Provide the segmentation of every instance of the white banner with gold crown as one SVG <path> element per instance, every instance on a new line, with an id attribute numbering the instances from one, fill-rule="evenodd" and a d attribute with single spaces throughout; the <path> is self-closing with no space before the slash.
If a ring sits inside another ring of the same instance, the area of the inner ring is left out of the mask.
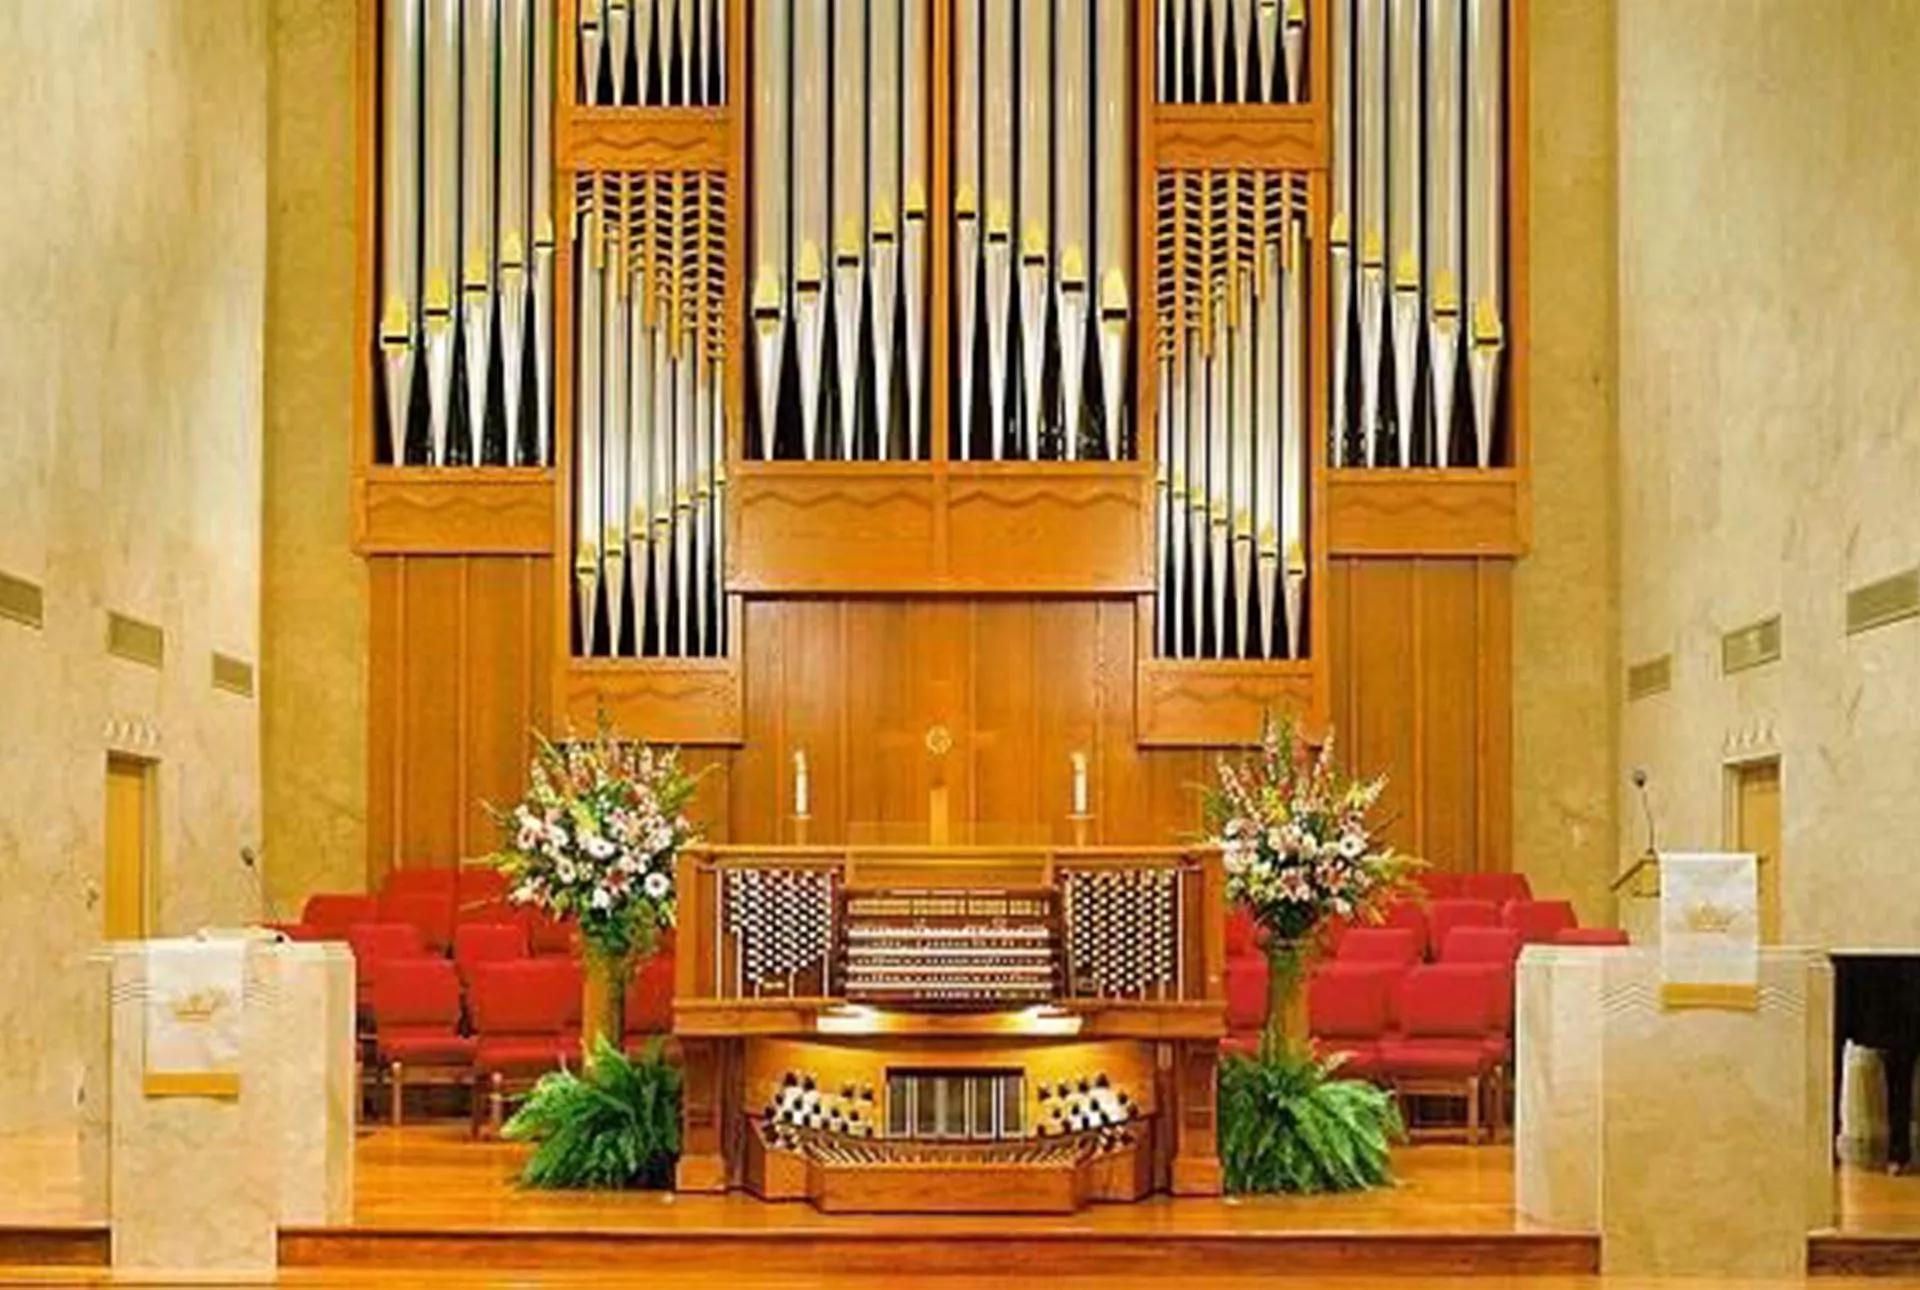
<path id="1" fill-rule="evenodd" d="M 1735 853 L 1664 853 L 1660 854 L 1662 1004 L 1667 1008 L 1701 1007 L 1752 1010 L 1758 1007 L 1759 911 L 1756 855 Z"/>
<path id="2" fill-rule="evenodd" d="M 167 939 L 151 941 L 145 946 L 147 987 L 143 1089 L 147 1096 L 237 1097 L 239 1092 L 246 940 Z"/>

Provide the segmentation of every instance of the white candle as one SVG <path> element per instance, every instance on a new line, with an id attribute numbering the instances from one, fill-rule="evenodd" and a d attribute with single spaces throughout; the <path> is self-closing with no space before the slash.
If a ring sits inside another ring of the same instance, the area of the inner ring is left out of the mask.
<path id="1" fill-rule="evenodd" d="M 1088 812 L 1087 758 L 1083 752 L 1075 752 L 1070 755 L 1073 775 L 1072 780 L 1072 813 L 1076 816 L 1086 816 Z"/>
<path id="2" fill-rule="evenodd" d="M 796 750 L 793 755 L 794 773 L 794 816 L 802 818 L 809 816 L 809 784 L 806 754 L 804 750 Z"/>

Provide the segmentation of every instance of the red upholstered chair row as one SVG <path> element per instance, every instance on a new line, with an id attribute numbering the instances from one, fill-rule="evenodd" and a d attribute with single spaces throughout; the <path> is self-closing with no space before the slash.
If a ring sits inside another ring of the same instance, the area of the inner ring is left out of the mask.
<path id="1" fill-rule="evenodd" d="M 1497 964 L 1462 963 L 1398 967 L 1388 962 L 1344 961 L 1316 972 L 1309 985 L 1309 1024 L 1316 1045 L 1322 1052 L 1347 1054 L 1343 1069 L 1356 1077 L 1383 1081 L 1403 1092 L 1459 1096 L 1466 1100 L 1468 1141 L 1478 1143 L 1483 1089 L 1499 1090 L 1499 1078 L 1509 1050 L 1507 1036 L 1497 1018 L 1498 996 L 1504 987 Z"/>
<path id="2" fill-rule="evenodd" d="M 1561 930 L 1555 935 L 1553 943 L 1559 945 L 1605 947 L 1618 947 L 1629 945 L 1629 935 L 1621 928 L 1570 928 Z"/>
<path id="3" fill-rule="evenodd" d="M 1497 906 L 1516 899 L 1523 900 L 1532 898 L 1530 883 L 1523 873 L 1461 873 L 1431 869 L 1419 873 L 1418 881 L 1430 902 L 1445 899 L 1468 899 L 1493 901 Z"/>
<path id="4" fill-rule="evenodd" d="M 1502 909 L 1502 925 L 1517 932 L 1525 944 L 1552 943 L 1560 932 L 1578 927 L 1578 917 L 1571 902 L 1563 900 L 1529 900 L 1510 900 Z"/>

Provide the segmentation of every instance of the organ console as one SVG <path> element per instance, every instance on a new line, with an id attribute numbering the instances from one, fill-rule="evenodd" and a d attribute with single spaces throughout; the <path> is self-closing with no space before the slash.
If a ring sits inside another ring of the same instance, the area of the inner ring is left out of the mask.
<path id="1" fill-rule="evenodd" d="M 715 847 L 692 850 L 681 857 L 675 1028 L 687 1069 L 680 1187 L 696 1191 L 741 1186 L 767 1199 L 808 1199 L 828 1211 L 1071 1211 L 1089 1200 L 1134 1200 L 1155 1191 L 1216 1195 L 1220 1188 L 1213 1113 L 1219 1041 L 1224 1033 L 1222 880 L 1217 853 L 1205 848 L 934 848 Z"/>

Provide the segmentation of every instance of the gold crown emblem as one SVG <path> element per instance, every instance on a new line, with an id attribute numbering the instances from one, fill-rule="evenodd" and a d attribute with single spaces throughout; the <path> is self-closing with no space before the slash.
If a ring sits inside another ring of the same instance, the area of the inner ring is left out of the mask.
<path id="1" fill-rule="evenodd" d="M 212 988 L 205 988 L 170 999 L 168 1006 L 175 1020 L 188 1024 L 206 1024 L 229 1002 L 227 992 Z"/>
<path id="2" fill-rule="evenodd" d="M 1700 901 L 1687 906 L 1683 913 L 1683 920 L 1688 932 L 1722 935 L 1730 930 L 1738 918 L 1738 911 L 1731 907 L 1719 905 L 1706 901 Z"/>

